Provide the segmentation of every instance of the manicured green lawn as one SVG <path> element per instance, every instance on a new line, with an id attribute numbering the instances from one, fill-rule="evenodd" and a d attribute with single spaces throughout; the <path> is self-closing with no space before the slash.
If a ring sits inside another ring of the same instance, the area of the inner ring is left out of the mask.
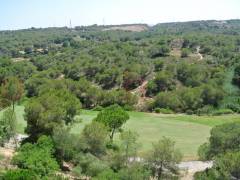
<path id="1" fill-rule="evenodd" d="M 124 129 L 129 129 L 135 131 L 139 134 L 139 141 L 142 145 L 141 147 L 140 154 L 144 154 L 151 148 L 152 142 L 156 142 L 164 136 L 168 137 L 175 141 L 177 148 L 179 148 L 184 155 L 185 159 L 197 159 L 197 150 L 200 145 L 207 141 L 211 128 L 217 125 L 222 124 L 226 122 L 239 121 L 240 123 L 240 115 L 210 116 L 206 116 L 184 115 L 183 114 L 171 115 L 156 114 L 137 112 L 129 112 L 130 120 L 124 125 Z M 96 116 L 98 112 L 94 111 L 82 110 L 81 115 L 76 117 L 82 121 L 73 125 L 72 132 L 78 134 L 79 134 L 85 125 L 91 122 L 92 119 Z M 18 123 L 18 132 L 23 133 L 26 125 L 23 116 L 24 110 L 23 106 L 17 106 L 16 108 Z M 115 139 L 118 140 L 118 134 Z M 2 112 L 0 112 L 1 117 Z"/>

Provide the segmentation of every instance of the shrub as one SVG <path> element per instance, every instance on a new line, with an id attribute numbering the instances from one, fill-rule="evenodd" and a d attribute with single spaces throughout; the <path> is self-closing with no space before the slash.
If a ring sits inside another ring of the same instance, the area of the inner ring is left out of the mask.
<path id="1" fill-rule="evenodd" d="M 101 106 L 97 106 L 91 110 L 96 111 L 102 111 L 103 109 L 103 107 Z"/>
<path id="2" fill-rule="evenodd" d="M 178 95 L 174 93 L 170 92 L 162 92 L 160 93 L 155 97 L 154 106 L 158 108 L 163 108 L 170 109 L 176 112 L 181 112 L 182 108 L 182 103 Z"/>
<path id="3" fill-rule="evenodd" d="M 184 58 L 189 56 L 190 52 L 190 50 L 185 48 L 183 48 L 181 53 L 181 57 Z"/>
<path id="4" fill-rule="evenodd" d="M 154 112 L 155 110 L 155 113 L 170 114 L 173 114 L 174 112 L 172 110 L 163 108 L 155 108 Z"/>
<path id="5" fill-rule="evenodd" d="M 189 115 L 195 114 L 194 113 L 194 111 L 190 110 L 186 110 L 186 114 Z"/>
<path id="6" fill-rule="evenodd" d="M 99 175 L 98 173 L 98 176 L 93 178 L 93 180 L 120 180 L 119 175 L 111 170 L 106 170 L 102 171 Z"/>
<path id="7" fill-rule="evenodd" d="M 208 158 L 209 150 L 209 143 L 205 143 L 201 145 L 198 149 L 198 155 L 200 160 L 204 161 L 210 159 Z"/>
<path id="8" fill-rule="evenodd" d="M 240 104 L 238 103 L 231 102 L 224 105 L 225 108 L 230 109 L 235 112 L 239 113 L 240 111 Z"/>
<path id="9" fill-rule="evenodd" d="M 18 152 L 13 158 L 13 164 L 18 166 L 18 167 L 22 169 L 26 169 L 36 174 L 41 177 L 44 177 L 55 172 L 55 171 L 59 170 L 59 166 L 56 160 L 53 156 L 55 149 L 54 151 L 54 146 L 51 138 L 50 138 L 46 136 L 42 136 L 38 139 L 37 143 L 33 144 L 27 143 L 21 146 Z"/>
<path id="10" fill-rule="evenodd" d="M 155 110 L 155 113 L 160 113 L 161 112 L 161 108 L 155 108 L 154 112 Z"/>
<path id="11" fill-rule="evenodd" d="M 103 162 L 98 160 L 96 161 L 92 161 L 94 162 L 90 163 L 87 169 L 86 174 L 92 177 L 96 176 L 105 170 L 111 169 Z"/>
<path id="12" fill-rule="evenodd" d="M 17 170 L 9 170 L 3 175 L 2 179 L 5 180 L 34 180 L 39 178 L 33 171 L 20 169 L 15 169 Z"/>
<path id="13" fill-rule="evenodd" d="M 239 140 L 240 132 L 240 124 L 239 122 L 236 122 L 232 123 L 228 123 L 214 127 L 211 131 L 211 135 L 209 139 L 209 144 L 208 149 L 206 144 L 201 146 L 200 145 L 199 154 L 201 157 L 205 157 L 208 159 L 211 159 L 217 156 L 226 152 L 232 152 L 230 151 L 236 152 L 240 150 L 240 138 Z M 203 156 L 200 154 L 202 154 L 205 153 L 205 155 Z"/>
<path id="14" fill-rule="evenodd" d="M 213 110 L 212 115 L 216 116 L 226 114 L 233 114 L 234 112 L 230 109 L 220 109 L 215 111 L 214 112 Z"/>
<path id="15" fill-rule="evenodd" d="M 73 168 L 72 172 L 74 176 L 76 176 L 80 177 L 82 174 L 82 170 L 81 166 L 77 165 L 77 166 Z"/>
<path id="16" fill-rule="evenodd" d="M 201 108 L 196 111 L 196 114 L 200 116 L 201 115 L 207 115 L 211 114 L 211 113 L 214 109 L 214 107 L 208 105 L 206 106 L 205 106 Z"/>

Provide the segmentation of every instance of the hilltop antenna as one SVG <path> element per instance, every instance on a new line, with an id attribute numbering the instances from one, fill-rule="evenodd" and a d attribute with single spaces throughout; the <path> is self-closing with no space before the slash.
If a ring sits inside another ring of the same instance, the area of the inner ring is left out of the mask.
<path id="1" fill-rule="evenodd" d="M 70 22 L 69 26 L 70 24 L 70 29 L 72 29 L 72 23 L 70 18 Z"/>
<path id="2" fill-rule="evenodd" d="M 105 18 L 103 18 L 103 26 L 105 26 Z"/>

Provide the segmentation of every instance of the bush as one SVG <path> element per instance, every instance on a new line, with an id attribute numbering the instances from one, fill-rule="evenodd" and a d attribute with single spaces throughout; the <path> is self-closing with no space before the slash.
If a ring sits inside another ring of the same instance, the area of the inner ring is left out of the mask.
<path id="1" fill-rule="evenodd" d="M 103 162 L 98 160 L 96 161 L 95 161 L 89 164 L 89 165 L 86 172 L 87 175 L 92 177 L 96 176 L 105 170 L 111 169 Z"/>
<path id="2" fill-rule="evenodd" d="M 170 92 L 162 92 L 158 94 L 155 98 L 155 100 L 153 106 L 157 108 L 161 108 L 170 109 L 176 112 L 181 112 L 182 108 L 182 103 L 179 97 L 176 93 Z"/>
<path id="3" fill-rule="evenodd" d="M 184 58 L 189 56 L 190 52 L 190 50 L 185 48 L 183 48 L 181 53 L 181 57 Z"/>
<path id="4" fill-rule="evenodd" d="M 216 171 L 212 169 L 208 169 L 202 172 L 196 172 L 194 175 L 194 180 L 214 180 L 220 178 L 221 180 L 221 175 L 219 178 L 219 176 L 216 172 Z"/>
<path id="5" fill-rule="evenodd" d="M 208 105 L 206 106 L 205 106 L 201 108 L 196 111 L 196 114 L 200 116 L 201 115 L 210 115 L 214 109 L 214 107 Z"/>
<path id="6" fill-rule="evenodd" d="M 34 180 L 39 178 L 35 173 L 29 170 L 17 169 L 15 170 L 8 170 L 4 175 L 2 178 L 4 180 Z"/>
<path id="7" fill-rule="evenodd" d="M 155 108 L 154 112 L 155 110 L 155 113 L 170 114 L 173 114 L 174 112 L 172 110 L 163 108 Z"/>
<path id="8" fill-rule="evenodd" d="M 189 115 L 193 115 L 194 113 L 194 111 L 190 110 L 186 110 L 186 114 Z"/>
<path id="9" fill-rule="evenodd" d="M 19 148 L 18 152 L 13 158 L 13 164 L 18 166 L 18 168 L 22 169 L 26 169 L 36 174 L 40 177 L 44 177 L 55 172 L 55 171 L 59 170 L 59 166 L 56 160 L 53 156 L 55 152 L 54 146 L 51 138 L 46 136 L 42 136 L 38 139 L 37 143 L 33 144 L 27 143 L 23 145 Z"/>
<path id="10" fill-rule="evenodd" d="M 213 115 L 215 116 L 227 114 L 233 114 L 234 112 L 230 109 L 218 109 L 220 110 L 213 111 L 212 114 Z"/>
<path id="11" fill-rule="evenodd" d="M 103 107 L 101 106 L 97 106 L 91 110 L 96 111 L 102 111 L 103 109 Z"/>
<path id="12" fill-rule="evenodd" d="M 198 152 L 199 160 L 205 161 L 209 159 L 208 157 L 209 151 L 209 143 L 205 143 L 203 144 L 198 148 Z"/>
<path id="13" fill-rule="evenodd" d="M 239 113 L 240 111 L 240 104 L 238 103 L 230 102 L 230 103 L 223 105 L 228 109 L 230 109 L 235 112 Z"/>
<path id="14" fill-rule="evenodd" d="M 98 175 L 98 176 L 93 178 L 93 180 L 120 180 L 119 175 L 111 170 L 105 170 L 99 174 Z"/>
<path id="15" fill-rule="evenodd" d="M 155 113 L 160 113 L 161 112 L 161 108 L 155 108 L 154 112 L 155 110 Z"/>
<path id="16" fill-rule="evenodd" d="M 206 152 L 204 156 L 208 159 L 211 159 L 217 156 L 226 152 L 232 152 L 230 151 L 236 152 L 240 150 L 240 138 L 239 140 L 240 132 L 240 123 L 238 122 L 234 122 L 232 123 L 228 123 L 214 127 L 211 131 L 211 135 L 209 139 L 209 146 L 208 150 L 206 147 L 208 146 L 204 145 L 200 147 L 199 152 L 200 153 Z"/>
<path id="17" fill-rule="evenodd" d="M 72 172 L 74 176 L 76 176 L 80 177 L 82 174 L 82 170 L 81 166 L 77 165 L 77 166 L 73 168 Z"/>

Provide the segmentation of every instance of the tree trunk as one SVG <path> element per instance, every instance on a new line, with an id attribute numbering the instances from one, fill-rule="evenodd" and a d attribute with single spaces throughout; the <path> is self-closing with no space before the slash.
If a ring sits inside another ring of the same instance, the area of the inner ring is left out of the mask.
<path id="1" fill-rule="evenodd" d="M 113 137 L 115 132 L 115 128 L 111 131 L 110 136 L 110 141 L 113 142 Z"/>
<path id="2" fill-rule="evenodd" d="M 15 102 L 13 100 L 12 105 L 13 113 L 15 110 Z"/>

